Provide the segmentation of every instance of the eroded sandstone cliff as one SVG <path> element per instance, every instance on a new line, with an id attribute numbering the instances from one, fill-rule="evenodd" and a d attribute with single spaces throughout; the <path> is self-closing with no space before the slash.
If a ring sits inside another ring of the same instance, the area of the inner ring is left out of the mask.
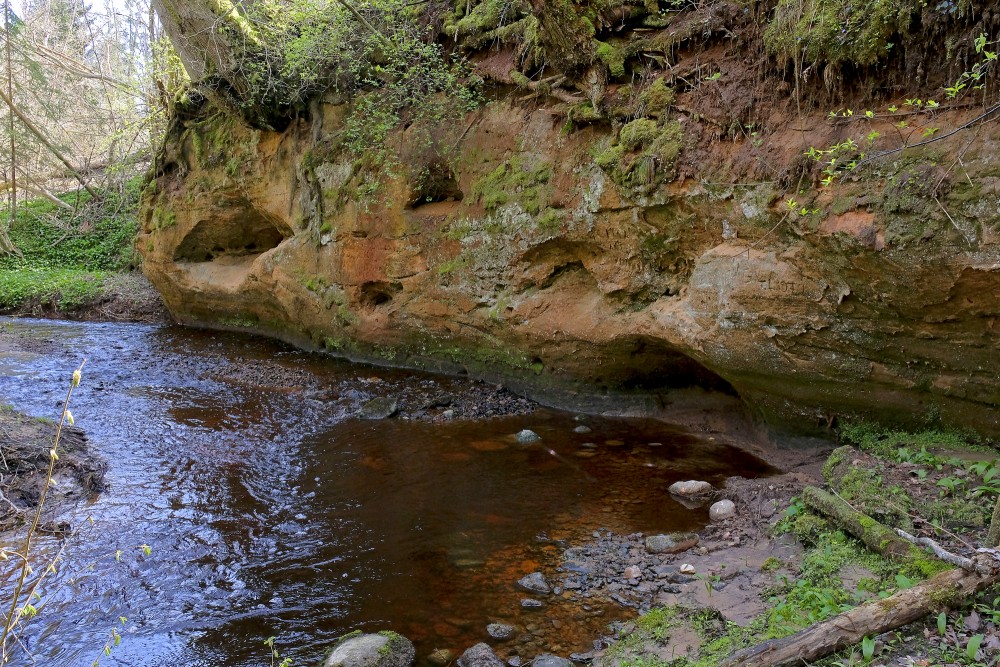
<path id="1" fill-rule="evenodd" d="M 929 419 L 1000 434 L 1000 127 L 981 123 L 934 143 L 887 156 L 824 189 L 802 153 L 872 131 L 891 132 L 897 118 L 829 119 L 823 105 L 799 113 L 788 85 L 776 88 L 772 106 L 754 109 L 755 126 L 725 119 L 751 81 L 734 76 L 683 88 L 641 127 L 637 121 L 570 123 L 560 100 L 500 86 L 491 101 L 459 122 L 432 128 L 434 151 L 402 129 L 393 136 L 401 167 L 378 185 L 337 142 L 349 105 L 329 95 L 279 133 L 253 129 L 206 108 L 175 120 L 147 197 L 140 243 L 147 272 L 180 322 L 250 330 L 357 359 L 470 374 L 508 383 L 547 403 L 590 409 L 662 406 L 672 389 L 697 386 L 734 392 L 769 423 L 801 429 L 826 428 L 835 418 L 863 414 L 914 422 Z M 913 128 L 958 128 L 983 110 L 957 105 L 951 109 L 912 117 Z M 709 70 L 734 72 L 740 54 L 707 46 L 697 54 Z M 480 68 L 511 55 L 483 54 Z"/>

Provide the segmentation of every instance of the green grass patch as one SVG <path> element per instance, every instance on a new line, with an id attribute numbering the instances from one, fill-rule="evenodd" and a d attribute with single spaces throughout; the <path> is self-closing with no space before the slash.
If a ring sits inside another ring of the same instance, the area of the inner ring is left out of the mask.
<path id="1" fill-rule="evenodd" d="M 64 309 L 83 305 L 97 299 L 101 294 L 109 274 L 137 268 L 140 259 L 132 244 L 138 229 L 137 212 L 141 187 L 137 178 L 126 183 L 122 190 L 104 190 L 96 200 L 84 191 L 63 194 L 59 198 L 69 205 L 68 209 L 42 198 L 22 202 L 9 229 L 9 237 L 21 254 L 0 256 L 0 309 L 13 309 L 29 302 Z"/>
<path id="2" fill-rule="evenodd" d="M 95 301 L 102 292 L 108 273 L 101 271 L 92 271 L 73 269 L 26 268 L 17 270 L 8 270 L 0 269 L 0 309 L 12 309 L 26 303 L 33 303 L 65 309 L 80 306 Z"/>
<path id="3" fill-rule="evenodd" d="M 919 456 L 919 452 L 938 449 L 981 451 L 994 451 L 978 442 L 974 436 L 957 430 L 941 429 L 930 429 L 912 432 L 892 429 L 869 422 L 847 423 L 840 427 L 840 439 L 842 443 L 852 445 L 861 450 L 886 459 L 899 462 L 913 462 L 909 456 Z"/>

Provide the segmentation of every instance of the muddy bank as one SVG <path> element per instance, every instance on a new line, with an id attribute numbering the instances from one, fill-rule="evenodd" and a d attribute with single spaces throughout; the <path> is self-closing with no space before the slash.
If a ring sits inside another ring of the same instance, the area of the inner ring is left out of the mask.
<path id="1" fill-rule="evenodd" d="M 0 503 L 0 531 L 10 530 L 28 521 L 37 509 L 46 478 L 57 425 L 52 419 L 31 417 L 16 411 L 9 406 L 0 403 L 0 492 L 3 496 Z M 55 515 L 66 503 L 84 500 L 104 490 L 107 464 L 90 446 L 86 434 L 80 429 L 64 425 L 58 447 L 58 457 L 46 501 L 41 526 L 42 532 L 61 532 L 69 527 L 54 523 L 45 517 Z"/>

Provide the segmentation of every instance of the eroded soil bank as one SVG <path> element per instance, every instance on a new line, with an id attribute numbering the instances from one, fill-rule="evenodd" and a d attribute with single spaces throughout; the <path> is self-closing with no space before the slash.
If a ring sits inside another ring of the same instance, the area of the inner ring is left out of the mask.
<path id="1" fill-rule="evenodd" d="M 48 470 L 57 424 L 50 419 L 30 417 L 5 404 L 0 404 L 0 495 L 0 532 L 12 530 L 30 522 L 37 510 Z M 104 488 L 104 480 L 107 463 L 93 449 L 82 430 L 64 425 L 59 444 L 59 457 L 53 472 L 54 485 L 50 488 L 40 528 L 44 532 L 66 532 L 70 526 L 51 520 L 66 503 L 82 501 L 96 497 Z M 0 336 L 0 355 L 9 352 L 4 340 Z"/>

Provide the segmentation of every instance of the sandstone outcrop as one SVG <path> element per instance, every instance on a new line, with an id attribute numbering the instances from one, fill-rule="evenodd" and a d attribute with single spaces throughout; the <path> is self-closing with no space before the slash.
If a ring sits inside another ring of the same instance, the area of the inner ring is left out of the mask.
<path id="1" fill-rule="evenodd" d="M 963 173 L 946 170 L 962 138 L 941 141 L 933 159 L 919 149 L 810 196 L 812 183 L 798 182 L 812 212 L 789 211 L 788 196 L 805 201 L 794 180 L 755 182 L 751 157 L 792 165 L 802 152 L 799 134 L 777 128 L 762 147 L 745 139 L 722 140 L 717 129 L 697 114 L 680 112 L 676 171 L 654 187 L 623 187 L 594 158 L 614 141 L 611 129 L 590 125 L 570 132 L 543 100 L 520 103 L 509 98 L 488 104 L 459 125 L 437 128 L 433 140 L 455 149 L 448 165 L 432 164 L 405 147 L 397 175 L 363 197 L 365 175 L 335 145 L 347 105 L 324 102 L 280 133 L 254 130 L 217 115 L 175 120 L 156 177 L 148 188 L 140 242 L 147 272 L 177 320 L 188 324 L 250 330 L 355 359 L 474 375 L 508 384 L 543 402 L 582 409 L 653 409 L 669 402 L 672 390 L 695 386 L 735 393 L 770 425 L 823 430 L 839 417 L 861 414 L 913 422 L 929 418 L 1000 434 L 1000 179 L 995 174 L 1000 134 L 985 132 L 963 155 Z M 837 130 L 814 118 L 817 130 L 803 141 L 825 146 Z M 392 140 L 409 147 L 407 130 Z M 931 182 L 952 184 L 932 192 Z"/>

